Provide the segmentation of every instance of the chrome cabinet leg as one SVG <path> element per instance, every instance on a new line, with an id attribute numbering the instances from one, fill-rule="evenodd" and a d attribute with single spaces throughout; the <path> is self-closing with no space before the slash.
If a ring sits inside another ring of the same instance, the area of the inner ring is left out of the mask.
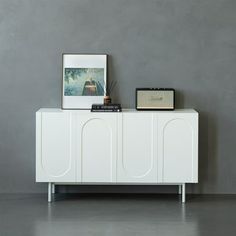
<path id="1" fill-rule="evenodd" d="M 50 181 L 48 184 L 48 202 L 51 202 L 52 200 L 52 184 Z"/>
<path id="2" fill-rule="evenodd" d="M 182 186 L 183 185 L 178 185 L 178 194 L 181 194 L 182 190 L 181 192 Z"/>
<path id="3" fill-rule="evenodd" d="M 52 193 L 55 194 L 55 185 L 56 184 L 52 183 Z"/>
<path id="4" fill-rule="evenodd" d="M 183 183 L 182 186 L 182 203 L 185 203 L 186 198 L 185 200 L 186 197 L 185 196 L 185 183 Z"/>

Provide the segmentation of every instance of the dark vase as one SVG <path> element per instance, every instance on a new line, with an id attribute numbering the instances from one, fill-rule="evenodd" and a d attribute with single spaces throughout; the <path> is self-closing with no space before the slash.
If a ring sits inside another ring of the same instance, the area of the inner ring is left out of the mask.
<path id="1" fill-rule="evenodd" d="M 111 104 L 111 97 L 109 96 L 105 96 L 104 99 L 104 105 L 108 105 Z"/>

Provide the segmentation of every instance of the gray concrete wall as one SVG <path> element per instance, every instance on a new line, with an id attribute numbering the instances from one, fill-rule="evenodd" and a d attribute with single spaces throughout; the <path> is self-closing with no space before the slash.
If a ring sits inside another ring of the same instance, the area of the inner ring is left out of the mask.
<path id="1" fill-rule="evenodd" d="M 177 91 L 177 108 L 196 108 L 200 113 L 200 126 L 199 185 L 193 187 L 189 186 L 188 190 L 197 193 L 236 193 L 236 157 L 235 153 L 236 139 L 236 18 L 236 0 L 70 0 L 0 0 L 0 162 L 0 192 L 45 192 L 47 187 L 43 184 L 35 184 L 35 111 L 41 107 L 61 107 L 61 55 L 65 52 L 92 53 L 106 53 L 111 55 L 109 63 L 110 77 L 118 81 L 118 85 L 114 94 L 113 98 L 125 107 L 135 108 L 135 87 L 174 87 Z M 83 191 L 114 191 L 141 192 L 176 191 L 173 187 L 85 187 L 76 188 Z M 70 192 L 76 189 L 68 188 Z"/>

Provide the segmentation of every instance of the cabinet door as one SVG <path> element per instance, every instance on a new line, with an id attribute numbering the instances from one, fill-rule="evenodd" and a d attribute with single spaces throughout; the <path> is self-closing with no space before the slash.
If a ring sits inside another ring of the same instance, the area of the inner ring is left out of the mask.
<path id="1" fill-rule="evenodd" d="M 38 112 L 36 115 L 36 180 L 40 182 L 75 182 L 75 160 L 71 147 L 72 132 L 71 131 L 71 118 L 69 113 L 63 112 Z"/>
<path id="2" fill-rule="evenodd" d="M 78 143 L 77 147 L 78 173 L 77 178 L 80 179 L 84 183 L 93 183 L 97 182 L 101 183 L 110 182 L 116 182 L 116 176 L 117 136 L 117 115 L 113 113 L 81 113 L 83 112 L 77 114 L 77 139 L 76 139 Z"/>
<path id="3" fill-rule="evenodd" d="M 144 183 L 153 183 L 157 182 L 157 166 L 156 141 L 156 122 L 154 122 L 155 116 L 151 113 L 147 112 L 136 113 L 138 112 L 128 112 L 126 113 L 120 114 L 119 120 L 118 131 L 118 173 L 117 182 L 126 182 L 133 183 L 131 182 Z"/>
<path id="4" fill-rule="evenodd" d="M 158 114 L 158 160 L 160 164 L 158 171 L 158 179 L 160 182 L 171 183 L 180 183 L 197 182 L 198 176 L 198 114 L 166 113 Z"/>

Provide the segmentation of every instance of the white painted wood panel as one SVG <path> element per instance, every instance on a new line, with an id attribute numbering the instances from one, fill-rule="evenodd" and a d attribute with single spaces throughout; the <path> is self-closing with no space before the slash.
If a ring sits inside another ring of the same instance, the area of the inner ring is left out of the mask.
<path id="1" fill-rule="evenodd" d="M 118 175 L 117 182 L 131 182 L 129 183 L 136 182 L 144 183 L 147 182 L 152 183 L 157 182 L 157 158 L 154 143 L 155 136 L 154 136 L 156 121 L 154 124 L 154 115 L 151 113 L 141 113 L 126 113 L 120 114 L 119 118 L 118 131 L 119 131 L 118 138 Z"/>
<path id="2" fill-rule="evenodd" d="M 53 109 L 42 109 L 36 113 L 36 181 L 41 182 L 72 183 L 125 183 L 123 184 L 132 183 L 140 184 L 151 183 L 169 184 L 188 183 L 194 183 L 198 182 L 198 113 L 193 110 L 179 110 L 167 112 L 139 112 L 132 110 L 125 110 L 121 113 L 92 113 L 88 111 L 80 111 Z"/>
<path id="3" fill-rule="evenodd" d="M 86 183 L 86 182 L 90 183 L 97 182 L 103 183 L 110 182 L 116 182 L 116 169 L 117 147 L 117 115 L 110 113 L 90 113 L 88 114 L 78 114 L 77 116 L 78 130 L 77 128 L 78 146 L 78 162 L 81 162 L 80 167 L 81 165 L 81 178 L 82 182 Z"/>
<path id="4" fill-rule="evenodd" d="M 37 166 L 36 164 L 37 176 L 36 174 L 37 181 L 46 182 L 75 182 L 75 161 L 72 155 L 71 140 L 72 136 L 71 131 L 71 119 L 70 113 L 55 113 L 52 112 L 48 113 L 37 113 L 37 120 L 36 118 L 37 126 Z"/>
<path id="5" fill-rule="evenodd" d="M 167 114 L 158 114 L 158 141 L 159 139 L 158 158 L 160 167 L 158 170 L 158 181 L 166 183 L 180 183 L 197 182 L 198 176 L 197 170 L 198 166 L 197 160 L 198 150 L 198 118 L 197 114 L 174 114 L 176 115 L 165 113 Z"/>

